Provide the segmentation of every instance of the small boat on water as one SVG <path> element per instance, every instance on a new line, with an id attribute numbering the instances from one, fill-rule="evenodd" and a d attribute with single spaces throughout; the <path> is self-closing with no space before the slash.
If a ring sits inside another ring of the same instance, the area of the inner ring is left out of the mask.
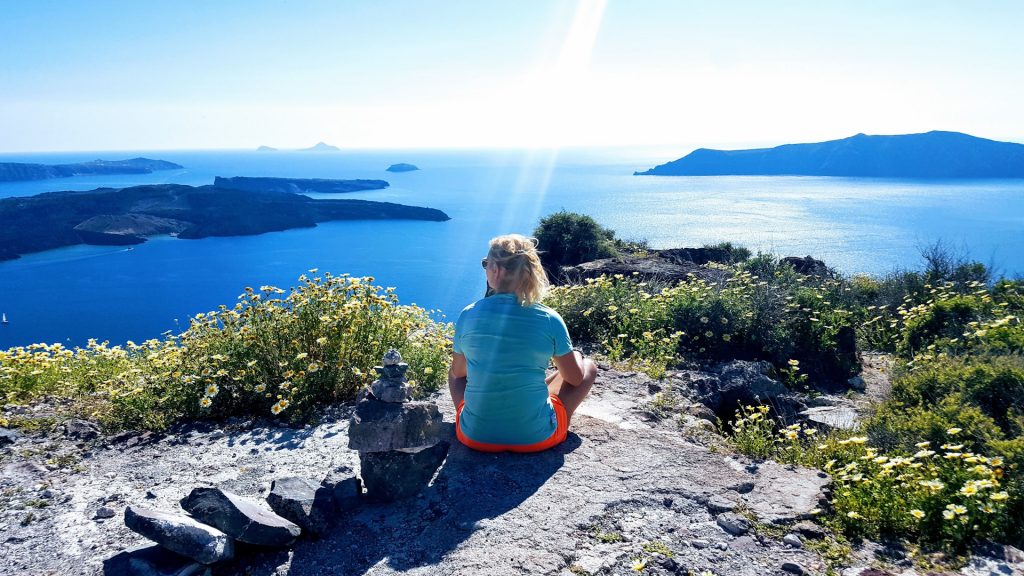
<path id="1" fill-rule="evenodd" d="M 8 324 L 9 322 L 6 316 L 6 313 L 3 313 L 2 316 L 2 320 L 0 320 L 0 323 L 4 324 Z"/>

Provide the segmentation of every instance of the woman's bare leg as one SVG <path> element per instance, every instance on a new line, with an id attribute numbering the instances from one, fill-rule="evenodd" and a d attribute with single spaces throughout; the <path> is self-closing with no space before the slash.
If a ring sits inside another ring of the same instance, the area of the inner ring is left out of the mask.
<path id="1" fill-rule="evenodd" d="M 597 367 L 591 359 L 583 359 L 584 379 L 577 387 L 563 381 L 557 371 L 546 377 L 549 392 L 557 395 L 564 405 L 570 422 L 575 411 L 588 395 L 596 380 L 597 374 Z"/>

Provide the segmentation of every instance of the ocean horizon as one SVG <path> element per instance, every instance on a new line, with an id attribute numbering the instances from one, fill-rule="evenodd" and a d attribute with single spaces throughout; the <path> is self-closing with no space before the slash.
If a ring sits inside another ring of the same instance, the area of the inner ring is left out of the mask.
<path id="1" fill-rule="evenodd" d="M 0 198 L 55 191 L 165 183 L 211 185 L 215 176 L 272 176 L 302 178 L 372 178 L 390 181 L 388 189 L 339 195 L 309 194 L 313 197 L 378 200 L 441 209 L 453 218 L 447 222 L 393 221 L 338 221 L 307 228 L 247 236 L 182 240 L 160 235 L 132 248 L 82 245 L 33 254 L 0 264 L 0 309 L 10 321 L 0 326 L 0 348 L 40 342 L 84 345 L 89 338 L 121 343 L 158 337 L 166 331 L 181 332 L 193 315 L 233 304 L 246 286 L 273 285 L 287 289 L 311 269 L 338 275 L 373 276 L 380 286 L 394 286 L 403 304 L 415 303 L 449 320 L 483 293 L 484 281 L 478 265 L 490 237 L 511 232 L 530 234 L 541 217 L 562 209 L 588 214 L 622 238 L 648 241 L 653 248 L 698 246 L 726 241 L 779 256 L 814 256 L 843 273 L 885 274 L 896 269 L 920 269 L 922 248 L 940 241 L 1010 278 L 1024 274 L 1024 180 L 922 180 L 775 176 L 713 177 L 632 176 L 634 170 L 643 170 L 681 154 L 662 149 L 488 150 L 343 150 L 339 152 L 145 151 L 0 154 L 0 162 L 60 163 L 142 156 L 179 163 L 186 168 L 143 175 L 94 176 L 0 184 Z M 420 171 L 391 174 L 384 169 L 400 161 L 416 164 Z"/>

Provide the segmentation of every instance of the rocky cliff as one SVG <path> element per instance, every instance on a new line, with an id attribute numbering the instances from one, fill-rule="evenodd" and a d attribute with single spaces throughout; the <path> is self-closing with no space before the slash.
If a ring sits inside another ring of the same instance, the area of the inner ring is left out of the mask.
<path id="1" fill-rule="evenodd" d="M 471 451 L 450 437 L 454 409 L 446 393 L 436 397 L 453 448 L 429 487 L 417 496 L 392 503 L 366 503 L 334 513 L 318 538 L 301 537 L 289 551 L 239 545 L 233 562 L 212 565 L 211 574 L 316 575 L 336 574 L 625 575 L 783 576 L 789 574 L 870 576 L 917 575 L 911 559 L 867 541 L 839 566 L 828 566 L 835 542 L 828 528 L 812 521 L 831 480 L 817 471 L 732 455 L 717 433 L 707 409 L 687 398 L 697 384 L 714 387 L 730 370 L 755 375 L 752 364 L 734 363 L 713 372 L 678 371 L 659 381 L 602 365 L 597 386 L 574 416 L 566 443 L 538 454 L 488 454 Z M 347 448 L 352 404 L 329 406 L 318 425 L 295 429 L 253 420 L 185 424 L 160 435 L 127 433 L 105 438 L 88 422 L 70 421 L 47 432 L 0 437 L 0 528 L 5 536 L 5 559 L 0 574 L 124 574 L 122 551 L 149 543 L 126 527 L 123 514 L 129 506 L 171 511 L 195 488 L 214 486 L 257 500 L 268 497 L 273 481 L 295 476 L 326 486 L 359 470 L 358 453 Z M 1016 549 L 999 547 L 1000 558 L 972 558 L 963 575 L 1010 574 L 1024 567 Z M 136 570 L 149 567 L 153 557 L 165 562 L 162 573 L 204 573 L 205 567 L 151 548 L 133 554 Z M 10 418 L 17 409 L 45 419 L 47 406 L 30 409 L 13 406 L 2 413 Z M 891 566 L 878 568 L 883 557 Z"/>

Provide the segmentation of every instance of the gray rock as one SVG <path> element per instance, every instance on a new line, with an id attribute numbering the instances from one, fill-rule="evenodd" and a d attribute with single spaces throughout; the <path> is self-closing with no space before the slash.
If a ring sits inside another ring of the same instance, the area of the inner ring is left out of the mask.
<path id="1" fill-rule="evenodd" d="M 181 507 L 199 520 L 215 527 L 240 542 L 271 547 L 282 547 L 291 544 L 301 533 L 300 527 L 295 524 L 260 506 L 257 501 L 239 496 L 216 488 L 195 488 L 189 495 L 181 500 Z"/>
<path id="2" fill-rule="evenodd" d="M 718 418 L 714 411 L 703 404 L 690 404 L 685 410 L 687 414 L 712 423 L 717 423 Z"/>
<path id="3" fill-rule="evenodd" d="M 125 512 L 125 523 L 128 528 L 157 543 L 171 551 L 204 564 L 208 564 L 233 558 L 234 552 L 234 542 L 224 533 L 210 526 L 201 523 L 190 517 L 180 514 L 173 514 L 137 506 L 129 506 Z"/>
<path id="4" fill-rule="evenodd" d="M 809 521 L 801 521 L 793 526 L 793 530 L 806 538 L 819 540 L 824 538 L 827 534 L 825 529 L 819 525 Z"/>
<path id="5" fill-rule="evenodd" d="M 852 407 L 846 406 L 824 406 L 806 409 L 799 414 L 810 421 L 829 429 L 838 430 L 854 430 L 858 427 L 859 421 L 858 413 Z"/>
<path id="6" fill-rule="evenodd" d="M 113 518 L 116 514 L 115 510 L 105 506 L 101 506 L 96 512 L 93 519 L 106 519 Z"/>
<path id="7" fill-rule="evenodd" d="M 447 455 L 449 444 L 444 441 L 433 446 L 414 452 L 403 451 L 373 452 L 360 453 L 361 475 L 368 499 L 384 502 L 398 500 L 414 495 L 426 486 Z"/>
<path id="8" fill-rule="evenodd" d="M 811 510 L 818 507 L 823 497 L 822 492 L 830 482 L 830 478 L 820 471 L 806 468 L 784 466 L 772 461 L 767 461 L 758 465 L 756 475 L 753 479 L 755 483 L 754 489 L 742 496 L 742 501 L 761 522 L 772 523 L 787 523 L 811 518 Z"/>
<path id="9" fill-rule="evenodd" d="M 851 389 L 862 392 L 866 390 L 866 383 L 862 376 L 855 376 L 848 379 L 847 382 Z"/>
<path id="10" fill-rule="evenodd" d="M 282 517 L 301 527 L 304 532 L 319 535 L 325 533 L 330 523 L 330 518 L 334 508 L 334 503 L 331 489 L 323 487 L 316 483 L 299 477 L 289 477 L 276 480 L 272 483 L 271 490 L 266 499 L 271 508 Z"/>
<path id="11" fill-rule="evenodd" d="M 7 464 L 3 469 L 3 476 L 5 479 L 18 480 L 31 480 L 47 474 L 48 470 L 43 466 L 35 462 L 26 461 Z"/>
<path id="12" fill-rule="evenodd" d="M 696 540 L 690 540 L 690 545 L 699 550 L 702 550 L 706 548 L 711 545 L 707 540 L 702 540 L 698 539 Z"/>
<path id="13" fill-rule="evenodd" d="M 788 533 L 783 538 L 783 543 L 791 547 L 796 548 L 803 548 L 803 543 L 799 536 L 793 533 Z"/>
<path id="14" fill-rule="evenodd" d="M 20 435 L 16 431 L 5 428 L 0 428 L 0 447 L 7 446 L 15 443 Z"/>
<path id="15" fill-rule="evenodd" d="M 363 495 L 362 483 L 358 477 L 349 477 L 328 485 L 331 488 L 335 507 L 338 512 L 345 512 L 354 509 L 362 503 Z"/>
<path id="16" fill-rule="evenodd" d="M 720 270 L 700 266 L 691 262 L 670 260 L 655 253 L 650 258 L 640 258 L 629 256 L 594 260 L 573 266 L 562 267 L 554 276 L 554 280 L 559 283 L 572 282 L 581 282 L 588 278 L 595 278 L 602 275 L 611 277 L 618 273 L 628 277 L 634 277 L 644 281 L 654 280 L 673 284 L 694 277 L 712 281 L 724 279 L 728 274 Z"/>
<path id="17" fill-rule="evenodd" d="M 819 540 L 825 537 L 826 532 L 824 528 L 806 520 L 793 525 L 793 531 L 798 533 L 805 538 L 809 538 L 813 540 Z"/>
<path id="18" fill-rule="evenodd" d="M 786 572 L 794 574 L 801 575 L 805 573 L 804 568 L 800 564 L 793 562 L 786 562 L 782 564 L 781 569 Z"/>
<path id="19" fill-rule="evenodd" d="M 84 420 L 76 419 L 72 419 L 63 423 L 62 427 L 64 435 L 69 438 L 81 441 L 88 441 L 100 437 L 100 427 L 94 423 Z"/>
<path id="20" fill-rule="evenodd" d="M 824 262 L 808 255 L 804 257 L 789 256 L 781 259 L 780 263 L 790 264 L 796 272 L 806 275 L 816 276 L 827 279 L 834 277 L 834 273 L 830 270 Z"/>
<path id="21" fill-rule="evenodd" d="M 751 524 L 747 519 L 737 514 L 730 512 L 726 512 L 717 516 L 716 521 L 720 527 L 731 535 L 737 536 L 747 533 L 751 528 Z"/>
<path id="22" fill-rule="evenodd" d="M 745 494 L 749 493 L 754 490 L 755 486 L 755 482 L 744 481 L 746 482 L 741 482 L 728 486 L 728 489 L 736 492 L 740 494 Z"/>
<path id="23" fill-rule="evenodd" d="M 723 512 L 732 512 L 736 507 L 736 503 L 732 500 L 721 495 L 716 495 L 708 499 L 706 506 L 709 512 L 715 514 Z"/>
<path id="24" fill-rule="evenodd" d="M 443 419 L 436 404 L 428 402 L 411 402 L 400 404 L 384 402 L 370 398 L 366 398 L 358 403 L 350 420 L 349 437 L 349 448 L 363 452 L 380 452 L 392 450 L 420 448 L 435 445 L 441 437 Z"/>
<path id="25" fill-rule="evenodd" d="M 768 375 L 775 374 L 771 364 L 765 361 L 755 362 L 736 360 L 714 367 L 713 372 L 719 377 L 699 378 L 691 379 L 690 385 L 701 402 L 717 413 L 731 409 L 741 402 L 745 404 L 764 403 L 778 404 L 777 398 L 788 393 L 787 387 Z"/>
<path id="26" fill-rule="evenodd" d="M 737 551 L 746 552 L 756 551 L 762 547 L 759 541 L 749 535 L 749 534 L 738 537 L 730 543 L 730 548 Z"/>
<path id="27" fill-rule="evenodd" d="M 382 360 L 382 366 L 392 366 L 401 364 L 404 361 L 400 353 L 397 349 L 391 348 L 383 355 Z"/>
<path id="28" fill-rule="evenodd" d="M 394 403 L 402 403 L 411 400 L 411 387 L 405 382 L 389 380 L 377 380 L 371 386 L 370 391 L 374 398 L 383 402 Z"/>

